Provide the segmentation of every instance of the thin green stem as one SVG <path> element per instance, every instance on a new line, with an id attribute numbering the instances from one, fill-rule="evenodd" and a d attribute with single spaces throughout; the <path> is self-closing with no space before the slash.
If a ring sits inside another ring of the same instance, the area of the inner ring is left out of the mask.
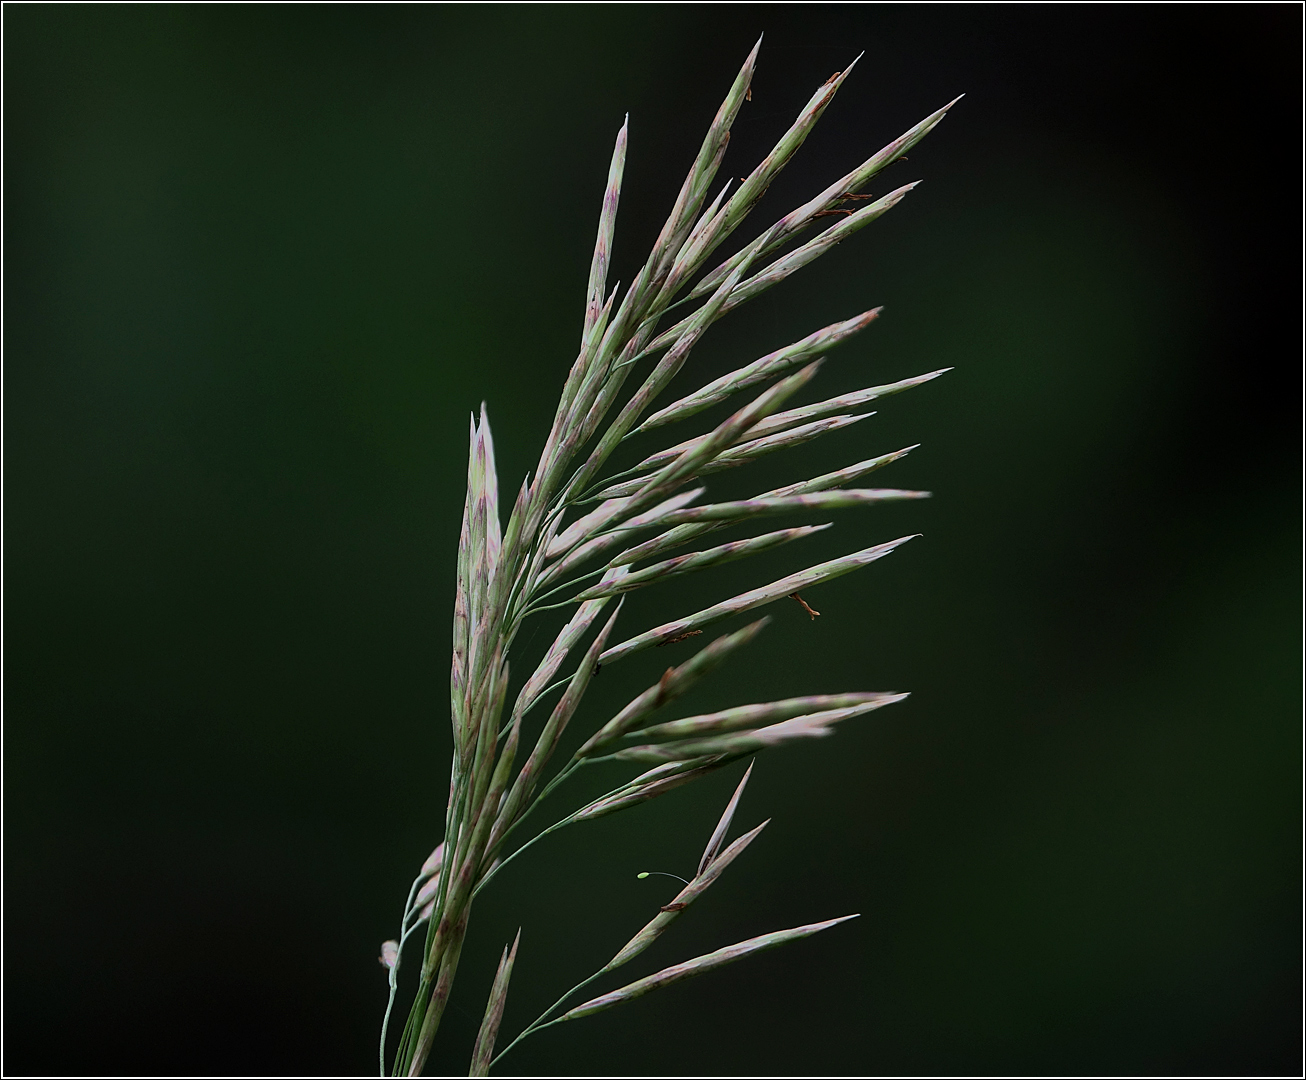
<path id="1" fill-rule="evenodd" d="M 609 486 L 615 482 L 635 477 L 645 472 L 650 473 L 655 469 L 656 465 L 645 465 L 641 463 L 624 470 L 595 481 L 577 498 L 577 503 L 595 501 L 603 487 Z"/>
<path id="2" fill-rule="evenodd" d="M 548 1008 L 493 1059 L 490 1064 L 491 1068 L 514 1047 L 532 1033 L 562 1022 L 562 1017 L 545 1023 L 545 1018 L 575 994 L 599 978 L 608 969 L 604 968 L 590 976 L 569 990 L 552 1005 Z"/>
<path id="3" fill-rule="evenodd" d="M 564 607 L 576 602 L 573 598 L 554 604 L 529 607 L 523 614 L 525 616 L 539 613 L 544 611 L 553 610 Z"/>
<path id="4" fill-rule="evenodd" d="M 530 839 L 486 874 L 474 888 L 471 895 L 471 899 L 475 898 L 479 893 L 493 878 L 500 871 L 514 859 L 528 848 L 551 833 L 556 831 L 571 823 L 576 819 L 574 813 L 549 827 Z M 521 822 L 521 817 L 515 825 Z"/>
<path id="5" fill-rule="evenodd" d="M 573 760 L 558 774 L 548 783 L 542 792 L 531 800 L 529 804 L 520 814 L 505 830 L 499 841 L 501 843 L 517 829 L 543 800 L 564 780 L 584 762 Z M 569 822 L 570 818 L 553 826 L 530 841 L 530 843 Z M 523 849 L 518 849 L 512 858 Z"/>
<path id="6" fill-rule="evenodd" d="M 401 933 L 394 962 L 389 971 L 389 994 L 380 1035 L 379 1053 L 380 1077 L 386 1077 L 385 1056 L 385 1049 L 388 1027 L 397 991 L 397 972 L 404 942 L 415 927 L 404 929 L 411 914 L 414 898 L 423 879 L 420 875 L 413 882 L 404 906 L 404 911 L 401 921 Z"/>
<path id="7" fill-rule="evenodd" d="M 403 948 L 408 938 L 423 924 L 419 921 L 408 928 L 402 935 L 399 941 L 394 964 L 390 971 L 388 1003 L 382 1027 L 379 1060 L 381 1078 L 386 1076 L 384 1051 L 387 1029 L 397 990 L 397 972 Z"/>
<path id="8" fill-rule="evenodd" d="M 574 759 L 548 783 L 538 797 L 533 801 L 531 809 L 540 803 L 567 778 L 586 762 Z"/>
<path id="9" fill-rule="evenodd" d="M 602 574 L 607 568 L 602 567 L 581 575 L 553 588 L 546 592 L 531 598 L 526 609 L 522 612 L 522 619 L 536 611 L 546 609 L 535 606 L 536 601 L 543 600 L 559 592 L 575 587 L 585 580 Z"/>
<path id="10" fill-rule="evenodd" d="M 561 679 L 550 685 L 540 692 L 535 701 L 531 702 L 531 707 L 534 707 L 535 703 L 546 694 L 562 686 L 569 684 L 576 674 L 576 671 L 571 674 Z"/>
<path id="11" fill-rule="evenodd" d="M 559 821 L 528 841 L 492 869 L 476 886 L 472 894 L 473 899 L 504 866 L 528 847 L 549 834 L 575 822 L 580 811 L 576 812 Z M 565 778 L 581 766 L 610 758 L 573 760 L 550 784 L 532 804 L 504 833 L 505 838 L 515 829 L 544 797 Z M 584 809 L 617 796 L 637 786 L 632 780 L 594 800 Z"/>

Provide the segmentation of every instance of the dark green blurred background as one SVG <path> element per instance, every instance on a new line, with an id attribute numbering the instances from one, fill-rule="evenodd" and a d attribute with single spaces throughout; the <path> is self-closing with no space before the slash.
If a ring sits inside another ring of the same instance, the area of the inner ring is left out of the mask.
<path id="1" fill-rule="evenodd" d="M 876 479 L 936 492 L 931 502 L 849 513 L 806 545 L 634 598 L 621 618 L 630 633 L 820 559 L 913 531 L 925 534 L 881 564 L 811 592 L 818 622 L 785 603 L 752 652 L 686 701 L 684 712 L 823 689 L 912 689 L 910 700 L 814 743 L 760 758 L 736 828 L 774 817 L 763 837 L 642 962 L 638 975 L 756 933 L 859 910 L 854 924 L 522 1044 L 505 1071 L 532 1074 L 1296 1074 L 1300 1068 L 1299 6 L 664 6 L 312 7 L 70 5 L 5 8 L 6 1073 L 368 1073 L 386 989 L 377 946 L 393 934 L 409 879 L 437 839 L 446 789 L 448 631 L 469 409 L 488 398 L 505 489 L 514 490 L 536 455 L 578 338 L 592 234 L 613 135 L 629 109 L 632 131 L 613 274 L 628 281 L 664 217 L 709 118 L 757 34 L 767 38 L 725 170 L 751 169 L 819 82 L 867 52 L 815 134 L 735 241 L 743 241 L 959 92 L 968 94 L 936 132 L 870 189 L 926 181 L 887 217 L 708 334 L 680 388 L 879 303 L 885 316 L 830 360 L 807 400 L 955 364 L 946 378 L 884 403 L 874 420 L 713 484 L 714 494 L 749 493 L 920 441 L 921 449 Z M 499 948 L 524 927 L 505 1030 L 514 1031 L 617 948 L 676 887 L 637 870 L 690 871 L 738 774 L 734 771 L 537 846 L 480 901 L 432 1073 L 463 1071 Z M 673 659 L 657 652 L 604 672 L 582 721 L 596 724 Z M 542 631 L 514 664 L 519 677 L 548 637 Z"/>

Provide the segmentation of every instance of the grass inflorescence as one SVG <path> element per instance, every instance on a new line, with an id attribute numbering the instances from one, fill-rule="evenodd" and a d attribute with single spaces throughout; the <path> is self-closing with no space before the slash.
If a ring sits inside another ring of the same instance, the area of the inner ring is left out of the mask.
<path id="1" fill-rule="evenodd" d="M 908 535 L 827 561 L 625 637 L 616 632 L 624 594 L 796 542 L 826 527 L 824 523 L 772 531 L 679 554 L 670 553 L 716 531 L 795 511 L 825 511 L 927 497 L 928 492 L 845 486 L 900 459 L 912 446 L 746 499 L 704 504 L 702 478 L 805 443 L 863 419 L 862 405 L 930 381 L 942 371 L 785 409 L 818 372 L 828 351 L 873 324 L 878 307 L 828 326 L 738 368 L 654 411 L 654 404 L 685 366 L 696 344 L 715 322 L 808 264 L 902 201 L 914 183 L 873 199 L 859 190 L 933 129 L 953 103 L 943 107 L 715 265 L 712 256 L 741 224 L 805 139 L 852 69 L 836 74 L 818 89 L 774 148 L 732 192 L 730 182 L 709 199 L 737 113 L 750 95 L 756 45 L 718 111 L 649 256 L 621 297 L 606 284 L 625 164 L 628 124 L 622 124 L 613 150 L 589 277 L 581 339 L 536 468 L 520 486 L 503 525 L 491 427 L 484 407 L 471 421 L 467 492 L 458 549 L 450 705 L 454 750 L 444 835 L 408 890 L 399 936 L 381 948 L 391 987 L 379 1048 L 381 1074 L 419 1076 L 431 1051 L 455 977 L 473 899 L 518 852 L 562 828 L 639 805 L 767 748 L 833 733 L 836 725 L 905 698 L 890 692 L 835 693 L 736 706 L 713 713 L 667 720 L 661 711 L 757 637 L 768 618 L 712 639 L 604 722 L 584 721 L 591 733 L 570 759 L 549 769 L 599 670 L 637 652 L 698 636 L 709 626 L 776 601 L 792 599 L 817 616 L 800 593 L 877 561 L 910 539 Z M 646 950 L 762 831 L 765 822 L 727 845 L 726 836 L 752 768 L 751 764 L 710 838 L 694 878 L 598 972 L 566 994 L 495 1054 L 520 938 L 505 946 L 473 1052 L 470 1075 L 487 1075 L 491 1065 L 532 1032 L 591 1015 L 672 983 L 837 925 L 852 915 L 756 937 L 659 971 L 555 1015 L 576 993 Z M 596 760 L 653 766 L 530 835 L 525 827 L 541 800 Z M 684 421 L 753 387 L 765 387 L 710 430 L 669 446 L 621 472 L 604 474 L 610 458 L 627 437 Z M 543 657 L 510 700 L 509 653 L 524 620 L 557 606 L 574 609 Z M 387 1069 L 387 1039 L 402 957 L 421 948 L 415 998 Z M 526 716 L 557 688 L 563 692 L 533 735 L 526 735 Z"/>

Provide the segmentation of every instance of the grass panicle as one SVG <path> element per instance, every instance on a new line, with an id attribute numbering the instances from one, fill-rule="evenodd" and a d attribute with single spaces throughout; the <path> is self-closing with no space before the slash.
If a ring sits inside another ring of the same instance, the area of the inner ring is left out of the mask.
<path id="1" fill-rule="evenodd" d="M 881 316 L 879 306 L 829 325 L 705 382 L 690 377 L 697 347 L 718 321 L 802 269 L 900 203 L 917 182 L 902 182 L 879 196 L 861 190 L 941 123 L 952 101 L 766 228 L 732 241 L 845 84 L 853 64 L 818 87 L 760 163 L 720 179 L 733 124 L 750 98 L 760 39 L 732 81 L 694 157 L 655 241 L 626 286 L 608 284 L 632 126 L 623 120 L 613 144 L 587 279 L 580 339 L 535 467 L 518 488 L 511 507 L 501 506 L 494 440 L 486 405 L 470 418 L 466 489 L 457 549 L 450 678 L 451 771 L 441 839 L 410 885 L 397 936 L 381 946 L 390 991 L 379 1044 L 381 1074 L 419 1076 L 428 1061 L 458 969 L 474 898 L 530 847 L 565 827 L 636 807 L 790 741 L 830 735 L 839 723 L 902 700 L 906 694 L 867 692 L 805 695 L 668 719 L 666 710 L 761 633 L 769 617 L 728 630 L 674 665 L 603 723 L 587 697 L 600 670 L 637 653 L 701 636 L 708 627 L 789 597 L 817 617 L 802 593 L 877 561 L 913 537 L 907 535 L 779 575 L 769 582 L 612 643 L 626 594 L 739 560 L 762 558 L 831 525 L 807 522 L 671 554 L 707 535 L 775 516 L 817 513 L 927 497 L 929 492 L 850 486 L 907 455 L 912 446 L 740 499 L 706 501 L 703 479 L 788 451 L 872 417 L 863 406 L 938 378 L 946 369 L 802 404 L 794 401 Z M 684 979 L 837 925 L 839 918 L 755 937 L 637 980 L 558 1014 L 585 987 L 637 957 L 665 932 L 760 834 L 766 823 L 726 842 L 754 763 L 750 762 L 702 852 L 694 876 L 604 965 L 496 1051 L 521 933 L 503 950 L 472 1055 L 469 1075 L 480 1076 L 535 1030 L 584 1017 Z M 541 823 L 536 809 L 580 769 L 627 771 L 607 793 Z M 746 391 L 750 398 L 724 417 L 669 445 L 645 447 L 637 465 L 612 469 L 627 439 L 647 440 L 674 422 L 697 423 L 703 413 Z M 513 683 L 510 656 L 524 623 L 556 607 L 569 609 L 561 627 Z M 420 951 L 409 1014 L 392 1048 L 387 1039 L 405 949 Z"/>

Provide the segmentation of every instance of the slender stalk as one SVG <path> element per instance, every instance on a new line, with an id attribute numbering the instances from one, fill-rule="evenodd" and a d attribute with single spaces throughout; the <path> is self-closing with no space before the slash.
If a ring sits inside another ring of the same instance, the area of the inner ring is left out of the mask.
<path id="1" fill-rule="evenodd" d="M 596 972 L 566 992 L 529 1025 L 506 1047 L 492 1059 L 491 1066 L 498 1063 L 507 1053 L 531 1034 L 560 1021 L 545 1022 L 549 1015 L 564 1004 L 567 1000 L 592 983 L 607 971 L 606 967 Z"/>
<path id="2" fill-rule="evenodd" d="M 472 894 L 473 898 L 480 893 L 496 875 L 517 857 L 530 847 L 547 836 L 572 823 L 576 820 L 575 815 L 569 815 L 530 839 L 516 849 L 488 872 L 475 887 Z"/>
<path id="3" fill-rule="evenodd" d="M 389 1022 L 397 992 L 397 973 L 404 944 L 418 924 L 407 928 L 408 920 L 413 913 L 414 898 L 422 880 L 420 876 L 414 879 L 404 906 L 404 912 L 401 919 L 401 934 L 398 942 L 394 962 L 388 971 L 389 994 L 382 1024 L 379 1046 L 380 1077 L 386 1076 L 385 1047 Z"/>

